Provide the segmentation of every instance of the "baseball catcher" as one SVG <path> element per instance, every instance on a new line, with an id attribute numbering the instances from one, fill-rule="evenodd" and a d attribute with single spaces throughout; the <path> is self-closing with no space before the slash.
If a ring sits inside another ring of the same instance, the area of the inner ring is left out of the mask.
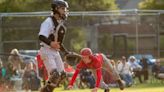
<path id="1" fill-rule="evenodd" d="M 58 87 L 58 86 L 62 80 L 64 80 L 66 76 L 64 69 L 64 64 L 59 53 L 59 51 L 65 52 L 64 53 L 65 55 L 69 53 L 67 49 L 64 47 L 63 42 L 64 37 L 66 32 L 66 28 L 64 25 L 65 20 L 67 19 L 68 11 L 68 4 L 66 1 L 62 0 L 53 0 L 51 5 L 52 11 L 52 16 L 48 17 L 41 25 L 39 35 L 39 39 L 41 42 L 40 54 L 46 69 L 48 73 L 48 80 L 46 84 L 42 89 L 41 87 L 41 92 L 52 92 L 54 88 Z"/>

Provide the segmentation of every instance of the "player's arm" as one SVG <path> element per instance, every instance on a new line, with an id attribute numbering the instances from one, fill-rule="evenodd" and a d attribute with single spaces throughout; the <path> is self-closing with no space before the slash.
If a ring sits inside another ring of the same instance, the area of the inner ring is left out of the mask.
<path id="1" fill-rule="evenodd" d="M 76 67 L 77 67 L 73 76 L 72 77 L 72 78 L 69 84 L 68 89 L 71 89 L 77 77 L 77 76 L 82 68 L 85 68 L 85 63 L 84 65 L 83 61 L 80 61 L 80 63 L 78 63 Z"/>
<path id="2" fill-rule="evenodd" d="M 102 73 L 101 68 L 97 68 L 99 69 L 96 69 L 96 74 L 97 78 L 95 86 L 92 90 L 92 92 L 97 92 L 97 91 L 99 87 L 102 75 Z"/>
<path id="3" fill-rule="evenodd" d="M 50 22 L 48 22 L 52 19 L 48 18 L 41 24 L 39 35 L 38 33 L 39 37 L 39 40 L 50 46 L 51 40 L 49 39 L 48 38 L 51 32 L 51 28 L 52 26 Z"/>
<path id="4" fill-rule="evenodd" d="M 69 84 L 69 86 L 73 86 L 74 83 L 77 77 L 77 75 L 78 75 L 80 70 L 78 69 L 76 69 L 74 75 L 73 75 L 71 80 Z"/>
<path id="5" fill-rule="evenodd" d="M 39 35 L 39 40 L 50 46 L 51 42 L 51 40 L 50 40 L 46 37 L 43 35 Z"/>
<path id="6" fill-rule="evenodd" d="M 65 55 L 69 54 L 69 52 L 65 47 L 63 43 L 63 39 L 65 39 L 65 34 L 64 34 L 62 35 L 61 35 L 59 39 L 60 43 L 60 49 L 63 53 L 64 52 Z"/>
<path id="7" fill-rule="evenodd" d="M 45 36 L 43 35 L 39 35 L 39 40 L 40 40 L 52 48 L 57 49 L 61 48 L 60 47 L 59 43 L 61 42 L 58 42 L 52 41 Z"/>
<path id="8" fill-rule="evenodd" d="M 95 86 L 97 89 L 99 87 L 102 76 L 102 71 L 101 70 L 103 69 L 99 68 L 97 69 L 96 70 L 96 74 L 97 78 Z"/>
<path id="9" fill-rule="evenodd" d="M 64 52 L 66 56 L 68 53 L 69 55 L 69 52 L 64 46 L 62 42 L 60 45 L 60 50 Z"/>
<path id="10" fill-rule="evenodd" d="M 97 79 L 96 80 L 95 89 L 97 89 L 99 87 L 102 76 L 102 63 L 101 59 L 95 56 L 93 56 L 91 57 L 93 62 L 94 62 L 94 68 L 96 69 L 96 73 Z"/>

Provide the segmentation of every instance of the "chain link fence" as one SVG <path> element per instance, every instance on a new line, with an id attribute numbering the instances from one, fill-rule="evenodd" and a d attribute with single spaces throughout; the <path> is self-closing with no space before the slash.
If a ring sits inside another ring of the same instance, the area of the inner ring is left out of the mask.
<path id="1" fill-rule="evenodd" d="M 123 55 L 128 56 L 132 54 L 151 54 L 156 57 L 164 56 L 163 52 L 164 48 L 164 44 L 161 39 L 164 39 L 164 15 L 163 17 L 164 10 L 139 10 L 134 9 L 130 10 L 106 11 L 101 11 L 79 12 L 70 12 L 69 16 L 66 23 L 67 27 L 67 33 L 64 42 L 65 45 L 69 50 L 78 51 L 83 47 L 87 46 L 92 48 L 94 52 L 102 52 L 111 55 L 115 57 L 119 57 Z M 0 52 L 9 52 L 12 48 L 23 49 L 38 50 L 39 48 L 38 34 L 40 27 L 41 23 L 43 22 L 46 17 L 50 16 L 50 12 L 26 12 L 22 13 L 1 13 L 0 16 Z"/>

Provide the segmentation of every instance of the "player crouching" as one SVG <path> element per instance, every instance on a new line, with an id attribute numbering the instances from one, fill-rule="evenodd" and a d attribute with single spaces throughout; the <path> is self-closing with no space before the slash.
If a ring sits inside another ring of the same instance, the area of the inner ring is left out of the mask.
<path id="1" fill-rule="evenodd" d="M 99 87 L 104 89 L 104 92 L 108 92 L 110 91 L 109 87 L 111 87 L 103 81 L 102 74 L 102 68 L 106 70 L 108 72 L 113 76 L 114 76 L 115 79 L 114 79 L 118 84 L 120 89 L 122 90 L 124 89 L 124 85 L 122 80 L 121 80 L 119 75 L 113 67 L 110 61 L 104 54 L 100 53 L 92 54 L 92 52 L 90 48 L 83 48 L 80 52 L 82 58 L 80 62 L 77 64 L 75 73 L 74 74 L 72 78 L 72 79 L 69 84 L 68 89 L 72 89 L 73 87 L 73 83 L 74 83 L 77 76 L 81 69 L 90 69 L 92 70 L 94 75 L 96 79 L 96 83 L 94 89 L 93 87 L 92 92 L 97 92 L 97 91 Z"/>

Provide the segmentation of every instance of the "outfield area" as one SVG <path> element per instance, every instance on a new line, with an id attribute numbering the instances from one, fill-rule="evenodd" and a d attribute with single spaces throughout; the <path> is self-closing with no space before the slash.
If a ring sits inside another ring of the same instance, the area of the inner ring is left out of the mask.
<path id="1" fill-rule="evenodd" d="M 135 77 L 135 83 L 132 87 L 128 87 L 123 90 L 123 91 L 118 88 L 111 88 L 111 91 L 109 92 L 164 92 L 164 80 L 160 80 L 153 78 L 155 77 L 149 76 L 149 81 L 148 79 L 147 83 L 144 83 L 140 84 L 137 77 L 136 79 Z M 67 90 L 63 90 L 63 88 L 58 88 L 53 91 L 55 92 L 91 92 L 91 89 L 81 89 Z M 99 88 L 98 92 L 104 92 L 104 90 L 100 89 Z M 164 62 L 162 62 L 161 61 L 161 65 L 164 65 Z M 163 61 L 164 61 L 164 59 L 162 59 Z"/>
<path id="2" fill-rule="evenodd" d="M 129 88 L 126 88 L 122 91 L 118 89 L 120 88 L 111 88 L 111 91 L 109 92 L 164 92 L 164 80 L 162 81 L 157 81 L 154 83 L 146 83 L 140 84 L 138 83 Z M 63 90 L 62 88 L 58 88 L 53 91 L 55 92 L 91 92 L 91 89 L 81 89 L 67 90 Z M 100 89 L 99 88 L 98 92 L 104 92 L 104 90 Z"/>

